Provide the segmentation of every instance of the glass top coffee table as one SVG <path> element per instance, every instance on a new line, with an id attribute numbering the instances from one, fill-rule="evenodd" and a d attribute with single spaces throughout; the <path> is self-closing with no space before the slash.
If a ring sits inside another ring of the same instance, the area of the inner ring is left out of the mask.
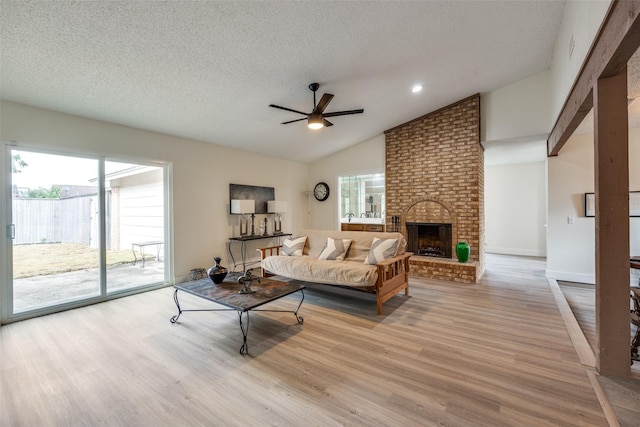
<path id="1" fill-rule="evenodd" d="M 249 327 L 249 311 L 285 312 L 293 313 L 299 325 L 305 321 L 298 313 L 304 299 L 303 285 L 262 278 L 258 284 L 254 282 L 251 286 L 252 293 L 241 293 L 243 286 L 238 281 L 242 273 L 229 273 L 221 284 L 215 284 L 208 277 L 204 279 L 175 284 L 174 300 L 178 309 L 178 314 L 170 318 L 170 323 L 176 323 L 183 312 L 194 311 L 236 311 L 239 316 L 239 322 L 243 337 L 243 343 L 240 349 L 240 354 L 248 354 L 248 347 L 247 338 Z M 227 307 L 219 309 L 182 309 L 178 299 L 178 291 L 182 291 Z M 301 292 L 300 302 L 295 310 L 267 310 L 257 308 L 263 305 L 296 292 Z M 243 321 L 244 316 L 246 320 L 246 325 Z"/>

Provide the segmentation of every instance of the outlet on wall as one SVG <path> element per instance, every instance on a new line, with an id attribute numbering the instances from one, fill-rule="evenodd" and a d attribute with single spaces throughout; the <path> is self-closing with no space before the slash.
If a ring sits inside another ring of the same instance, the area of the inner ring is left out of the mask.
<path id="1" fill-rule="evenodd" d="M 569 216 L 567 216 L 567 223 L 570 224 L 575 224 L 575 217 Z"/>

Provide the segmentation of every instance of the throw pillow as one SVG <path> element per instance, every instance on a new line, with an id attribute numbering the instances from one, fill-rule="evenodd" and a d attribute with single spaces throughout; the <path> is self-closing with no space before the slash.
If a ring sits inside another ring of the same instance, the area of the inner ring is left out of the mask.
<path id="1" fill-rule="evenodd" d="M 368 255 L 365 260 L 365 264 L 369 264 L 374 265 L 386 259 L 394 257 L 396 255 L 398 248 L 398 239 L 380 239 L 376 237 L 374 239 Z"/>
<path id="2" fill-rule="evenodd" d="M 335 239 L 328 237 L 324 247 L 319 256 L 318 259 L 323 260 L 336 260 L 343 261 L 352 241 L 351 239 Z"/>
<path id="3" fill-rule="evenodd" d="M 306 242 L 307 236 L 300 237 L 287 239 L 283 242 L 280 251 L 280 255 L 289 256 L 302 256 L 304 247 Z"/>

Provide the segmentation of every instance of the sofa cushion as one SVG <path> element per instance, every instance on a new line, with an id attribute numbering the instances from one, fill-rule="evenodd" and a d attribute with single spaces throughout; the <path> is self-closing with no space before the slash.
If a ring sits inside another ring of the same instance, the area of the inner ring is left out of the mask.
<path id="1" fill-rule="evenodd" d="M 382 239 L 374 237 L 369 253 L 364 263 L 374 265 L 386 259 L 392 258 L 396 256 L 398 248 L 398 239 Z"/>
<path id="2" fill-rule="evenodd" d="M 324 248 L 327 237 L 331 237 L 335 239 L 348 239 L 352 240 L 350 247 L 344 261 L 351 261 L 363 264 L 369 253 L 374 236 L 382 239 L 393 238 L 399 239 L 397 255 L 403 254 L 406 250 L 406 240 L 402 234 L 397 232 L 372 232 L 350 231 L 324 230 L 320 230 L 304 229 L 299 234 L 308 236 L 303 252 L 303 254 L 317 259 Z"/>
<path id="3" fill-rule="evenodd" d="M 301 237 L 293 238 L 289 238 L 285 240 L 282 244 L 281 250 L 280 251 L 281 255 L 288 256 L 302 256 L 304 247 L 308 236 L 303 236 Z"/>
<path id="4" fill-rule="evenodd" d="M 328 237 L 326 241 L 325 245 L 318 258 L 320 260 L 336 260 L 343 261 L 348 251 L 352 240 L 349 239 L 336 239 Z"/>
<path id="5" fill-rule="evenodd" d="M 354 287 L 369 288 L 375 285 L 378 275 L 376 266 L 347 261 L 327 260 L 321 260 L 307 256 L 298 257 L 278 256 L 269 256 L 261 261 L 262 268 L 271 273 L 293 279 L 302 281 Z"/>

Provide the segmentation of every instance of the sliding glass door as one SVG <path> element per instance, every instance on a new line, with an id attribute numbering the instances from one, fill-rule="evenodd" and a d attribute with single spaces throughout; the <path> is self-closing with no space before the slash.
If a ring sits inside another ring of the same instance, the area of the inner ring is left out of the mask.
<path id="1" fill-rule="evenodd" d="M 9 255 L 12 274 L 5 295 L 11 302 L 5 317 L 29 317 L 29 313 L 45 313 L 107 299 L 111 295 L 165 283 L 165 169 L 161 167 L 21 149 L 13 148 L 8 150 L 11 166 L 10 223 L 7 231 L 11 242 Z"/>

